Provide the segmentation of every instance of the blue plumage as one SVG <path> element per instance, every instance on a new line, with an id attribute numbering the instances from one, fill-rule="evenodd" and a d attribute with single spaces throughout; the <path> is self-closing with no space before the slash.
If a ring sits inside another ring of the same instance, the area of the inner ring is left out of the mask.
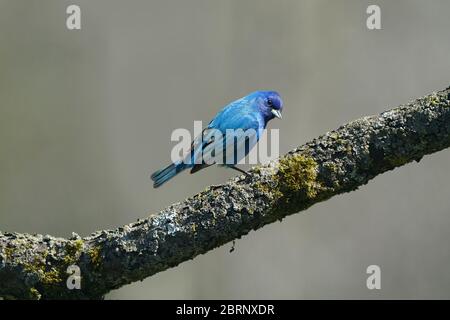
<path id="1" fill-rule="evenodd" d="M 158 187 L 179 173 L 187 169 L 191 169 L 191 174 L 214 163 L 207 161 L 211 158 L 204 154 L 215 153 L 210 151 L 215 148 L 222 151 L 224 160 L 223 164 L 234 169 L 242 171 L 234 166 L 240 160 L 247 155 L 254 144 L 246 142 L 239 143 L 239 137 L 228 142 L 226 138 L 226 133 L 228 129 L 236 130 L 241 129 L 246 132 L 255 132 L 250 138 L 255 144 L 259 139 L 268 122 L 275 117 L 281 118 L 281 112 L 283 108 L 283 103 L 278 93 L 274 91 L 256 91 L 227 105 L 220 111 L 203 131 L 202 135 L 193 141 L 190 155 L 184 159 L 174 162 L 167 167 L 152 174 L 151 178 L 154 182 L 154 188 Z M 225 155 L 231 155 L 231 161 L 226 158 Z M 214 134 L 221 133 L 219 138 Z M 244 148 L 238 153 L 239 148 Z"/>

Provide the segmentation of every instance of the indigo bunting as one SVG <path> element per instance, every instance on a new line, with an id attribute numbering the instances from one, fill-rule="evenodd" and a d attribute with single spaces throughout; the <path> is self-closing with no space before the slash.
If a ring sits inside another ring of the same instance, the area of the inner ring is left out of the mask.
<path id="1" fill-rule="evenodd" d="M 282 119 L 281 112 L 283 108 L 283 103 L 279 94 L 274 91 L 256 91 L 227 105 L 219 112 L 202 132 L 200 136 L 195 138 L 191 145 L 190 153 L 182 159 L 174 162 L 165 168 L 152 173 L 151 178 L 154 182 L 154 188 L 158 187 L 179 173 L 187 169 L 191 169 L 191 173 L 194 173 L 213 164 L 219 164 L 246 173 L 235 166 L 240 160 L 246 156 L 259 139 L 268 122 L 275 117 Z M 233 130 L 235 136 L 230 137 L 227 133 Z"/>

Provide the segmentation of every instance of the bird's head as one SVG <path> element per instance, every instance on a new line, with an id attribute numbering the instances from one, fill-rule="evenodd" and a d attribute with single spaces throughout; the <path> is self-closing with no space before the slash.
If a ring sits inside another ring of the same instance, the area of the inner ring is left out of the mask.
<path id="1" fill-rule="evenodd" d="M 281 113 L 283 108 L 283 102 L 280 96 L 277 92 L 273 91 L 258 91 L 259 108 L 267 120 L 267 121 L 272 119 L 275 117 L 281 119 L 282 117 Z"/>

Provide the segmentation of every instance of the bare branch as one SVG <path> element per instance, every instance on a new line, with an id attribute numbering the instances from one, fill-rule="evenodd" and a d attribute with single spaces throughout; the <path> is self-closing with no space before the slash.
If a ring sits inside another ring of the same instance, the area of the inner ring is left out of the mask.
<path id="1" fill-rule="evenodd" d="M 188 199 L 170 206 L 158 214 L 114 230 L 99 231 L 85 238 L 74 237 L 70 239 L 65 239 L 48 236 L 0 232 L 0 296 L 7 298 L 101 298 L 109 291 L 175 266 L 259 228 L 338 194 L 355 190 L 376 176 L 412 161 L 419 161 L 423 156 L 446 148 L 450 146 L 450 87 L 381 114 L 356 120 L 291 151 L 276 161 L 252 169 L 249 176 L 239 176 L 222 185 L 209 187 L 204 191 Z M 81 268 L 81 290 L 67 290 L 67 267 L 73 263 Z"/>

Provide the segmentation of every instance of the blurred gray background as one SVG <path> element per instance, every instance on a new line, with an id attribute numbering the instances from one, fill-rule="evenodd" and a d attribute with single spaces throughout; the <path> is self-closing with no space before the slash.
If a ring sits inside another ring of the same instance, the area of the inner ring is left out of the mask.
<path id="1" fill-rule="evenodd" d="M 210 168 L 195 175 L 183 174 L 160 189 L 154 190 L 147 176 L 169 162 L 172 145 L 170 134 L 174 128 L 193 128 L 193 120 L 209 121 L 223 105 L 256 89 L 273 89 L 280 92 L 285 102 L 283 121 L 271 121 L 270 127 L 280 128 L 281 153 L 354 119 L 383 111 L 450 85 L 449 1 L 379 1 L 256 0 L 60 1 L 0 0 L 0 230 L 49 234 L 66 237 L 74 231 L 84 236 L 98 229 L 112 228 L 135 221 L 236 174 L 230 170 Z M 106 298 L 238 298 L 450 298 L 450 199 L 449 149 L 381 176 L 355 192 L 336 197 L 237 240 L 235 252 L 229 254 L 229 244 L 145 280 L 111 292 Z M 82 31 L 66 30 L 66 8 L 70 4 L 80 4 L 82 13 Z M 370 3 L 381 6 L 382 30 L 371 31 L 366 28 L 366 8 Z M 381 266 L 381 290 L 367 290 L 366 285 L 366 267 L 372 264 Z"/>

